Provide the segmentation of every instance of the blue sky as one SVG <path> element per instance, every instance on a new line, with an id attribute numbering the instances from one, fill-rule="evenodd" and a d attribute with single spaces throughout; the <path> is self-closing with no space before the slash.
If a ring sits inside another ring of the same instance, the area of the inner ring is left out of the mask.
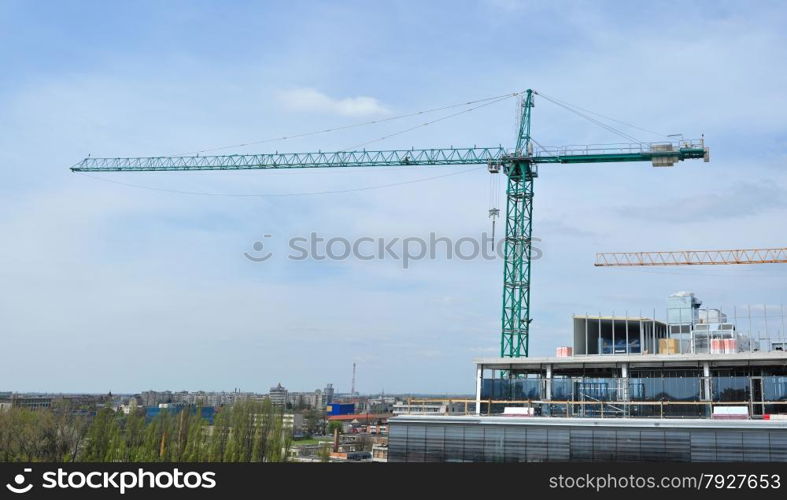
<path id="1" fill-rule="evenodd" d="M 131 173 L 88 177 L 67 170 L 82 157 L 174 154 L 335 127 L 529 88 L 663 134 L 634 133 L 644 141 L 672 133 L 705 137 L 712 150 L 712 163 L 691 162 L 666 170 L 639 164 L 544 166 L 536 186 L 534 231 L 544 255 L 533 268 L 533 355 L 546 355 L 568 342 L 571 313 L 662 311 L 667 294 L 689 288 L 710 305 L 781 304 L 787 270 L 778 266 L 653 270 L 595 269 L 592 264 L 595 251 L 784 246 L 787 184 L 786 161 L 787 9 L 778 2 L 532 2 L 509 0 L 469 2 L 0 2 L 0 195 L 0 331 L 4 361 L 0 365 L 0 390 L 134 392 L 147 389 L 265 390 L 279 381 L 292 390 L 310 390 L 330 382 L 348 391 L 353 361 L 358 363 L 358 389 L 364 392 L 471 392 L 473 358 L 497 353 L 502 273 L 501 261 L 419 261 L 405 270 L 395 260 L 295 262 L 287 259 L 287 239 L 315 232 L 328 237 L 477 236 L 488 229 L 489 173 L 477 168 L 393 169 L 278 172 Z M 434 147 L 513 144 L 516 104 L 512 99 L 366 147 Z M 533 136 L 550 145 L 619 142 L 619 138 L 541 99 L 534 110 Z M 424 117 L 303 138 L 221 150 L 226 153 L 346 149 L 422 122 Z M 266 234 L 274 257 L 263 263 L 250 262 L 242 255 Z M 335 194 L 274 197 L 238 195 L 348 191 Z M 405 182 L 385 189 L 351 190 Z"/>

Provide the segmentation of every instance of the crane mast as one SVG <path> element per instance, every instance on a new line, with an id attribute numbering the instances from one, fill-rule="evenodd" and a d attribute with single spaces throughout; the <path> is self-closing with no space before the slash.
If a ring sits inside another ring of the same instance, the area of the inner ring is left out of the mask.
<path id="1" fill-rule="evenodd" d="M 503 173 L 507 176 L 503 287 L 500 347 L 501 357 L 528 357 L 529 350 L 533 199 L 533 181 L 538 175 L 538 164 L 568 164 L 624 162 L 651 162 L 654 167 L 668 167 L 687 159 L 702 159 L 709 162 L 709 151 L 701 140 L 654 143 L 639 143 L 593 146 L 571 146 L 534 150 L 531 134 L 531 116 L 536 92 L 528 89 L 523 96 L 516 144 L 513 150 L 497 147 L 406 149 L 375 151 L 360 150 L 354 151 L 217 155 L 194 155 L 149 157 L 85 158 L 70 169 L 75 172 L 116 172 L 274 169 L 384 167 L 410 167 L 487 165 L 491 174 Z"/>
<path id="2" fill-rule="evenodd" d="M 527 90 L 522 106 L 520 123 L 516 146 L 513 157 L 504 163 L 504 171 L 507 176 L 503 297 L 501 324 L 501 357 L 528 357 L 530 314 L 530 290 L 532 238 L 533 182 L 538 173 L 532 154 L 532 146 L 530 133 L 533 98 L 532 90 Z"/>

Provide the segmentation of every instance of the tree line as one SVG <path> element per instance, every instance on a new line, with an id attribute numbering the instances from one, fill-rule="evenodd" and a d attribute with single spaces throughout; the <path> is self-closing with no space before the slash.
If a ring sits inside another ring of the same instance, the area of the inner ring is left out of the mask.
<path id="1" fill-rule="evenodd" d="M 142 411 L 125 414 L 106 407 L 99 408 L 93 416 L 72 409 L 67 401 L 60 402 L 49 409 L 30 410 L 22 408 L 11 408 L 0 413 L 0 462 L 49 462 L 285 462 L 293 433 L 283 425 L 283 412 L 265 399 L 239 401 L 216 412 L 212 426 L 202 418 L 200 408 L 187 407 L 178 412 L 165 410 L 151 419 L 146 419 Z"/>

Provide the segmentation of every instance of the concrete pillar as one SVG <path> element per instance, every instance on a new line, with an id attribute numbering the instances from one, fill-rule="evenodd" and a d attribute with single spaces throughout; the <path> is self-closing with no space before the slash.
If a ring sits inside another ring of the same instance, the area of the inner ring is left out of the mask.
<path id="1" fill-rule="evenodd" d="M 704 389 L 704 400 L 709 401 L 711 400 L 711 388 L 710 369 L 709 362 L 705 361 L 707 362 L 703 362 L 703 373 L 704 381 L 703 379 Z"/>
<path id="2" fill-rule="evenodd" d="M 628 363 L 621 363 L 621 377 L 620 381 L 621 385 L 621 398 L 625 401 L 629 400 L 629 383 L 628 385 L 629 380 Z"/>
<path id="3" fill-rule="evenodd" d="M 546 372 L 545 389 L 544 400 L 552 400 L 552 364 L 547 364 L 546 367 Z"/>
<path id="4" fill-rule="evenodd" d="M 481 412 L 481 394 L 483 371 L 483 365 L 478 364 L 476 372 L 476 387 L 475 414 L 480 416 Z"/>

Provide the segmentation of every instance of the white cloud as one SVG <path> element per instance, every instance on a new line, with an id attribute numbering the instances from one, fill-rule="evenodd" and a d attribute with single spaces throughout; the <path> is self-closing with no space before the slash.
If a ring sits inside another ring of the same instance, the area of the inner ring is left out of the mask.
<path id="1" fill-rule="evenodd" d="M 317 90 L 309 88 L 301 88 L 283 91 L 279 93 L 279 99 L 286 109 L 297 111 L 303 111 L 329 113 L 353 117 L 370 116 L 388 113 L 390 111 L 374 97 L 363 96 L 340 98 L 333 98 Z"/>
<path id="2" fill-rule="evenodd" d="M 719 219 L 727 222 L 736 217 L 750 217 L 767 211 L 782 209 L 787 205 L 784 189 L 776 183 L 768 184 L 742 181 L 710 192 L 678 198 L 670 198 L 645 206 L 626 206 L 618 209 L 620 214 L 652 221 L 658 220 L 673 223 L 686 222 L 688 213 L 692 221 L 704 221 Z"/>

